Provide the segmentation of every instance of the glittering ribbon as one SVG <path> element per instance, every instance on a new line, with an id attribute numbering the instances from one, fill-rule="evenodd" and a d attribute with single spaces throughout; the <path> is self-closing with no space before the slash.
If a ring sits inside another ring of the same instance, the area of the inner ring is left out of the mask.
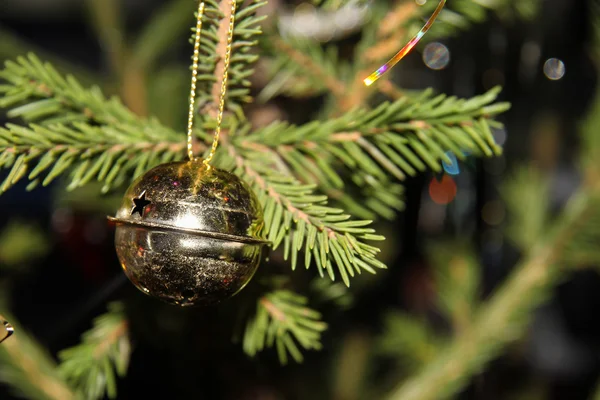
<path id="1" fill-rule="evenodd" d="M 434 12 L 424 26 L 398 53 L 387 62 L 380 67 L 365 79 L 364 80 L 364 85 L 369 86 L 372 84 L 392 68 L 414 48 L 433 24 L 445 5 L 446 0 L 441 0 Z"/>

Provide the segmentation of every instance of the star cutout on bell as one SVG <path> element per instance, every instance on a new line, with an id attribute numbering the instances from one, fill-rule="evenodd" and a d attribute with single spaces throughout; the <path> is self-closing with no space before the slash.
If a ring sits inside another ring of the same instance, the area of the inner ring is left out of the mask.
<path id="1" fill-rule="evenodd" d="M 137 212 L 142 218 L 144 213 L 145 207 L 152 203 L 151 202 L 150 200 L 146 199 L 146 191 L 143 191 L 137 198 L 133 198 L 134 205 L 131 211 L 131 215 L 133 215 Z"/>

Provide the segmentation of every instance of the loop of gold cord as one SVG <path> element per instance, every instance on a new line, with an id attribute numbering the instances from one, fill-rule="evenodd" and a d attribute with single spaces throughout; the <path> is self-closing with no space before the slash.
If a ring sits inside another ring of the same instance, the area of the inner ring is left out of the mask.
<path id="1" fill-rule="evenodd" d="M 208 166 L 215 154 L 218 144 L 221 130 L 221 126 L 223 118 L 228 78 L 228 73 L 232 49 L 236 7 L 236 0 L 231 0 L 231 17 L 230 17 L 228 34 L 226 51 L 224 63 L 223 77 L 221 86 L 220 101 L 218 112 L 216 129 L 215 131 L 213 143 L 208 157 L 204 160 L 204 164 Z"/>
<path id="2" fill-rule="evenodd" d="M 236 6 L 236 0 L 231 0 L 231 14 L 229 24 L 228 34 L 221 87 L 219 105 L 217 117 L 217 124 L 211 149 L 209 154 L 203 162 L 207 167 L 214 156 L 218 145 L 221 130 L 221 126 L 223 118 L 225 105 L 225 98 L 227 90 L 228 77 L 228 73 L 231 56 L 234 30 Z M 188 156 L 190 160 L 194 160 L 193 149 L 193 121 L 195 113 L 195 108 L 196 86 L 198 70 L 200 41 L 202 24 L 202 19 L 204 12 L 204 1 L 199 4 L 198 17 L 194 47 L 192 79 L 190 98 L 190 105 L 188 119 L 187 145 L 188 149 Z"/>
<path id="3" fill-rule="evenodd" d="M 193 149 L 193 123 L 195 112 L 195 107 L 196 87 L 199 62 L 199 53 L 202 24 L 202 19 L 204 12 L 205 5 L 202 0 L 199 5 L 194 46 L 193 60 L 190 99 L 189 102 L 188 126 L 187 133 L 187 150 L 190 161 L 194 160 Z"/>

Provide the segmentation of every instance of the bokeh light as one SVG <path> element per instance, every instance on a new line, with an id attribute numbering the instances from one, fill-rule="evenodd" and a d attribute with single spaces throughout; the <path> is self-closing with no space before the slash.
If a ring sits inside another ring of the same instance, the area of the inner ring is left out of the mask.
<path id="1" fill-rule="evenodd" d="M 482 218 L 486 224 L 493 226 L 500 225 L 504 221 L 505 217 L 505 207 L 500 201 L 494 200 L 488 202 L 483 206 L 482 211 Z"/>
<path id="2" fill-rule="evenodd" d="M 422 55 L 425 65 L 430 68 L 434 70 L 440 70 L 445 68 L 449 64 L 450 60 L 450 51 L 446 46 L 441 43 L 437 42 L 433 42 L 428 44 L 425 48 Z"/>
<path id="3" fill-rule="evenodd" d="M 457 192 L 457 186 L 455 181 L 449 175 L 445 175 L 439 180 L 434 177 L 431 181 L 429 185 L 429 194 L 433 202 L 437 204 L 444 205 L 448 204 L 453 201 L 456 196 Z"/>
<path id="4" fill-rule="evenodd" d="M 59 233 L 68 233 L 73 226 L 74 222 L 74 217 L 71 209 L 67 208 L 58 208 L 53 212 L 52 217 L 52 225 L 55 231 Z"/>
<path id="5" fill-rule="evenodd" d="M 507 137 L 507 131 L 503 128 L 493 129 L 493 134 L 494 140 L 497 145 L 502 146 L 506 143 Z"/>
<path id="6" fill-rule="evenodd" d="M 360 5 L 352 2 L 334 11 L 324 11 L 320 10 L 312 4 L 304 2 L 295 7 L 293 12 L 284 12 L 279 17 L 278 27 L 282 36 L 300 37 L 325 42 L 342 37 L 353 31 L 367 19 L 369 14 L 369 3 Z"/>
<path id="7" fill-rule="evenodd" d="M 442 161 L 442 165 L 447 174 L 452 175 L 458 175 L 460 172 L 458 161 L 455 155 L 450 151 L 449 151 L 444 154 L 450 159 L 450 163 L 448 163 L 444 161 Z"/>
<path id="8" fill-rule="evenodd" d="M 566 71 L 565 64 L 560 59 L 554 58 L 549 58 L 544 64 L 543 69 L 544 73 L 548 79 L 553 80 L 559 80 L 565 75 Z"/>

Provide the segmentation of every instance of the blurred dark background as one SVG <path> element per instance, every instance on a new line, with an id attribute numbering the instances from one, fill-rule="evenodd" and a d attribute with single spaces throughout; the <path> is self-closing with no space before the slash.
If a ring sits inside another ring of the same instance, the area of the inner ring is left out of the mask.
<path id="1" fill-rule="evenodd" d="M 519 255 L 503 237 L 504 211 L 497 188 L 515 164 L 532 161 L 552 175 L 552 209 L 559 209 L 578 185 L 577 163 L 578 127 L 596 90 L 597 72 L 587 53 L 590 40 L 590 0 L 544 0 L 540 14 L 531 21 L 501 19 L 491 13 L 487 21 L 450 39 L 437 41 L 449 54 L 448 64 L 433 65 L 423 49 L 409 56 L 397 73 L 400 85 L 412 89 L 432 87 L 441 92 L 468 98 L 500 84 L 504 87 L 501 99 L 512 103 L 512 109 L 501 117 L 507 130 L 494 133 L 505 149 L 504 157 L 461 165 L 456 198 L 449 206 L 436 204 L 428 189 L 434 176 L 423 176 L 408 183 L 406 211 L 395 221 L 381 226 L 399 250 L 388 252 L 390 269 L 383 280 L 363 290 L 350 311 L 323 310 L 331 328 L 324 337 L 326 351 L 309 354 L 304 364 L 280 367 L 272 351 L 250 361 L 230 338 L 236 322 L 234 303 L 221 309 L 179 310 L 164 306 L 138 293 L 123 277 L 113 247 L 113 232 L 104 220 L 111 207 L 89 207 L 63 199 L 60 186 L 26 191 L 23 183 L 0 196 L 0 232 L 12 226 L 28 226 L 40 234 L 38 242 L 29 237 L 29 245 L 47 249 L 16 268 L 0 267 L 1 289 L 15 315 L 53 353 L 78 343 L 80 334 L 90 327 L 91 319 L 104 311 L 107 300 L 126 298 L 135 348 L 127 380 L 119 384 L 119 399 L 149 398 L 204 399 L 334 399 L 328 384 L 335 380 L 336 353 L 355 335 L 379 331 L 379 312 L 392 307 L 419 311 L 430 292 L 424 241 L 447 235 L 465 236 L 474 242 L 483 265 L 484 291 L 487 295 L 504 280 Z M 520 349 L 491 363 L 458 398 L 465 399 L 504 399 L 513 398 L 588 399 L 594 391 L 600 370 L 600 323 L 596 313 L 600 306 L 600 279 L 595 271 L 581 271 L 560 285 L 547 305 L 539 310 Z M 101 78 L 107 63 L 80 0 L 1 0 L 0 29 L 24 40 L 23 52 L 38 50 L 91 70 Z M 165 0 L 121 0 L 125 11 L 127 32 L 137 32 Z M 184 64 L 188 59 L 190 50 L 184 34 L 173 46 L 170 56 Z M 0 58 L 15 56 L 14 36 L 0 35 Z M 297 108 L 299 101 L 283 97 L 276 100 L 285 114 Z M 13 398 L 0 387 L 0 399 Z M 386 368 L 384 363 L 372 369 Z"/>

